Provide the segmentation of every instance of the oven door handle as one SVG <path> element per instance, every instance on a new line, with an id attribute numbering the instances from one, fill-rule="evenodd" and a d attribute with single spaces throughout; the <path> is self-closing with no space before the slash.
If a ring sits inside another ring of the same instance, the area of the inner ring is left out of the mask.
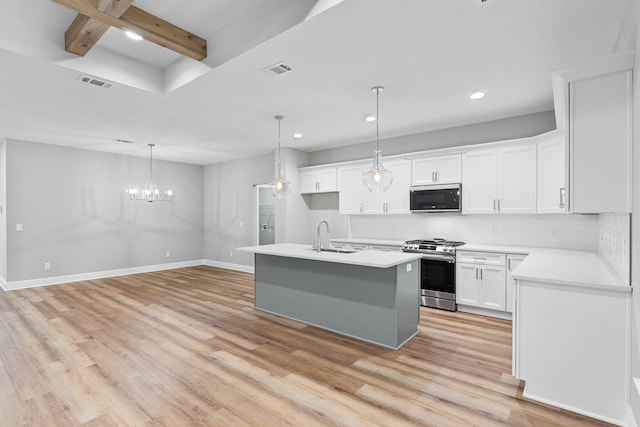
<path id="1" fill-rule="evenodd" d="M 455 263 L 455 256 L 448 255 L 432 254 L 422 254 L 422 259 L 438 261 L 445 261 L 449 263 Z"/>

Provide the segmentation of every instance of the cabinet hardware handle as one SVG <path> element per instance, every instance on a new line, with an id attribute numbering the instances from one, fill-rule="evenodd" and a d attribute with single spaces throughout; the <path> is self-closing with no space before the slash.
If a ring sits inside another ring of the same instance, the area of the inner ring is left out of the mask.
<path id="1" fill-rule="evenodd" d="M 432 175 L 431 176 L 432 182 L 435 182 L 436 180 L 435 175 L 435 171 L 432 171 Z"/>
<path id="2" fill-rule="evenodd" d="M 483 269 L 480 269 L 480 280 L 483 280 Z"/>
<path id="3" fill-rule="evenodd" d="M 360 212 L 363 212 L 364 211 L 364 207 L 362 202 L 360 205 Z"/>
<path id="4" fill-rule="evenodd" d="M 493 211 L 496 212 L 496 199 L 493 199 Z"/>
<path id="5" fill-rule="evenodd" d="M 497 199 L 498 211 L 499 212 L 501 208 L 500 205 L 500 203 L 501 199 Z"/>
<path id="6" fill-rule="evenodd" d="M 565 188 L 560 188 L 559 192 L 560 194 L 560 201 L 559 208 L 565 208 L 566 204 L 565 198 L 566 194 L 566 192 Z"/>
<path id="7" fill-rule="evenodd" d="M 507 260 L 507 268 L 510 272 L 511 268 L 511 260 L 509 257 Z"/>
<path id="8" fill-rule="evenodd" d="M 475 277 L 477 281 L 478 278 L 478 268 L 476 268 L 475 271 Z"/>
<path id="9" fill-rule="evenodd" d="M 440 178 L 439 179 L 440 174 L 439 176 L 439 171 L 436 171 L 435 174 L 436 178 L 436 182 L 439 182 Z"/>

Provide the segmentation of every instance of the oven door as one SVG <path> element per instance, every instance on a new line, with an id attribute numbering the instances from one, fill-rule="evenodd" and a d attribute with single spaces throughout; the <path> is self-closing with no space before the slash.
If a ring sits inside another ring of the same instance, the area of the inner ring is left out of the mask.
<path id="1" fill-rule="evenodd" d="M 433 255 L 428 255 L 424 254 L 421 260 L 421 295 L 423 296 L 446 299 L 455 301 L 455 257 L 451 256 L 435 254 Z"/>

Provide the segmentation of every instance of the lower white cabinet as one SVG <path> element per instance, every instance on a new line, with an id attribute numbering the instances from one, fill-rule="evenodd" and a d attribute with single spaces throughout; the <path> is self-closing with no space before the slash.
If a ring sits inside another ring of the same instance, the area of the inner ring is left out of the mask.
<path id="1" fill-rule="evenodd" d="M 515 268 L 519 266 L 522 261 L 526 258 L 526 255 L 507 254 L 506 277 L 506 312 L 513 312 L 515 292 L 515 279 L 512 278 L 512 272 Z"/>
<path id="2" fill-rule="evenodd" d="M 456 255 L 456 303 L 464 305 L 500 311 L 506 311 L 506 274 L 505 269 L 506 255 L 501 253 L 458 251 Z"/>

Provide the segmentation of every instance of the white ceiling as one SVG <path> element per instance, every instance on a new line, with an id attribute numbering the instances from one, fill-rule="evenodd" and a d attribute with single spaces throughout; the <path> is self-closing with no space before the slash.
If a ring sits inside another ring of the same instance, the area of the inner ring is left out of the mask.
<path id="1" fill-rule="evenodd" d="M 544 111 L 553 109 L 550 72 L 626 49 L 619 39 L 630 0 L 493 0 L 481 6 L 477 0 L 348 0 L 340 1 L 314 0 L 220 0 L 204 2 L 196 0 L 137 0 L 135 5 L 208 40 L 209 55 L 201 64 L 144 41 L 136 44 L 112 28 L 84 59 L 64 52 L 64 33 L 76 14 L 52 1 L 24 0 L 0 4 L 0 137 L 142 156 L 148 155 L 146 144 L 155 141 L 157 158 L 200 164 L 209 164 L 269 152 L 275 147 L 277 130 L 274 114 L 284 114 L 282 146 L 311 151 L 368 141 L 375 138 L 375 126 L 362 120 L 365 114 L 375 112 L 375 96 L 369 89 L 378 84 L 386 87 L 380 98 L 380 134 L 384 138 Z M 84 72 L 116 83 L 110 90 L 80 83 L 77 78 Z M 295 70 L 278 78 L 259 70 L 282 60 Z M 489 94 L 481 101 L 469 101 L 469 93 L 484 89 Z M 304 139 L 294 141 L 290 136 L 295 130 L 304 133 Z M 132 140 L 133 144 L 117 143 L 118 138 Z"/>

